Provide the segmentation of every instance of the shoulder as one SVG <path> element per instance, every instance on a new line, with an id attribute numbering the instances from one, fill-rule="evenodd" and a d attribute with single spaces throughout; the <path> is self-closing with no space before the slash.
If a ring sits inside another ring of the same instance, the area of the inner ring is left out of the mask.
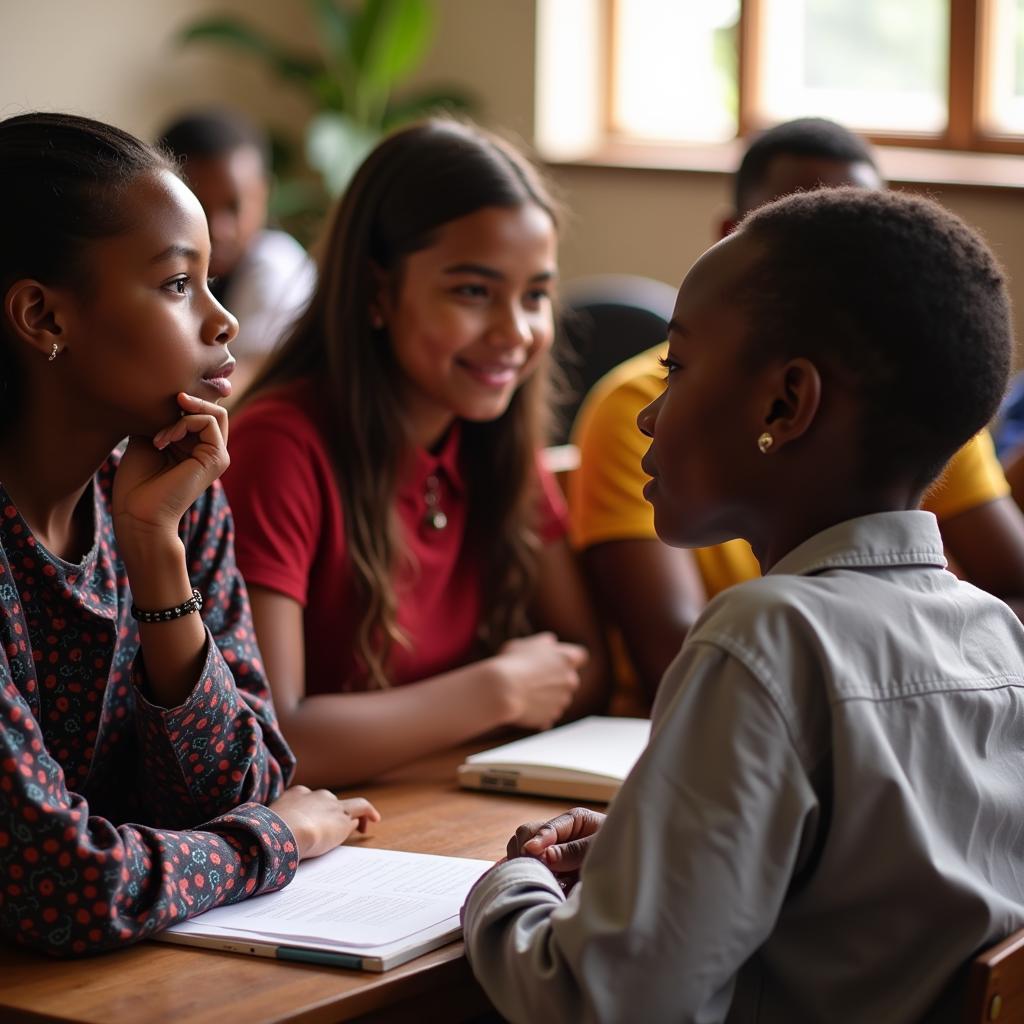
<path id="1" fill-rule="evenodd" d="M 686 642 L 711 644 L 742 660 L 758 677 L 773 675 L 776 664 L 792 645 L 795 634 L 816 631 L 820 626 L 817 620 L 824 611 L 822 601 L 828 602 L 827 588 L 822 585 L 822 577 L 780 576 L 759 577 L 731 586 L 711 600 L 691 630 Z"/>
<path id="2" fill-rule="evenodd" d="M 305 493 L 319 492 L 333 487 L 334 474 L 332 461 L 326 438 L 326 424 L 319 397 L 309 381 L 297 381 L 256 397 L 244 407 L 232 423 L 228 444 L 231 463 L 223 478 L 231 501 L 236 503 L 249 498 L 251 489 L 266 491 L 270 482 L 276 482 L 279 490 L 286 488 Z"/>
<path id="3" fill-rule="evenodd" d="M 997 457 L 991 435 L 984 429 L 954 454 L 941 475 L 926 495 L 922 507 L 934 513 L 939 520 L 947 519 L 1010 493 L 1009 486 Z"/>
<path id="4" fill-rule="evenodd" d="M 288 447 L 300 446 L 318 451 L 325 450 L 325 426 L 321 397 L 309 379 L 301 379 L 277 387 L 255 396 L 232 418 L 229 442 L 230 449 L 255 442 L 269 443 L 275 448 L 283 444 Z"/>
<path id="5" fill-rule="evenodd" d="M 854 598 L 836 581 L 825 576 L 766 576 L 733 585 L 711 600 L 687 637 L 678 659 L 685 664 L 684 654 L 712 650 L 743 667 L 747 675 L 778 712 L 797 748 L 812 762 L 820 755 L 827 741 L 829 712 L 835 700 L 836 662 L 842 658 L 837 649 L 840 644 L 856 658 L 856 641 L 843 642 L 843 621 Z"/>

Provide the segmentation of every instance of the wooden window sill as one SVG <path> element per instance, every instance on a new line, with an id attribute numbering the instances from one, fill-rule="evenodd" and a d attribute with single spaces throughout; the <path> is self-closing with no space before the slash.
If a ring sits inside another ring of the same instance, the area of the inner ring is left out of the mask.
<path id="1" fill-rule="evenodd" d="M 929 185 L 957 188 L 995 190 L 1024 189 L 1024 156 L 1017 155 L 943 151 L 914 147 L 875 146 L 874 150 L 883 174 L 892 184 Z M 610 142 L 584 157 L 548 161 L 552 166 L 702 173 L 731 175 L 739 164 L 744 148 L 740 140 L 716 145 L 680 145 Z"/>

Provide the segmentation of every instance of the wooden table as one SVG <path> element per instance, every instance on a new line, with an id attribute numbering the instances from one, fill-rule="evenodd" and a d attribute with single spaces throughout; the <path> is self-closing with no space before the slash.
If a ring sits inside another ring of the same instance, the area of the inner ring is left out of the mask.
<path id="1" fill-rule="evenodd" d="M 0 1022 L 73 1022 L 77 1024 L 269 1024 L 274 1021 L 313 1024 L 360 1019 L 379 1022 L 465 1021 L 491 1009 L 471 974 L 457 942 L 380 975 L 148 942 L 114 953 L 72 961 L 58 961 L 0 944 Z M 461 791 L 455 782 L 455 768 L 477 745 L 429 758 L 384 777 L 380 782 L 352 790 L 371 799 L 384 816 L 370 836 L 355 840 L 374 847 L 498 860 L 513 829 L 523 821 L 547 819 L 566 806 L 565 801 Z"/>

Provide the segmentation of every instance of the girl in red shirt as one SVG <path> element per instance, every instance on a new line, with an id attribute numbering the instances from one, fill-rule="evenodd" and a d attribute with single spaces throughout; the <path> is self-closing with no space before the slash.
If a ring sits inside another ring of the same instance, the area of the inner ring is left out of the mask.
<path id="1" fill-rule="evenodd" d="M 3 299 L 0 339 L 0 923 L 0 935 L 61 955 L 83 954 L 127 944 L 205 909 L 286 885 L 300 860 L 335 846 L 377 813 L 368 803 L 300 789 L 284 791 L 295 762 L 280 734 L 255 644 L 246 597 L 233 557 L 231 519 L 217 478 L 226 465 L 227 414 L 216 403 L 230 392 L 228 343 L 238 325 L 207 291 L 209 236 L 199 203 L 160 154 L 119 130 L 87 119 L 56 114 L 29 114 L 0 122 L 0 293 Z M 122 455 L 110 454 L 128 436 Z"/>
<path id="2" fill-rule="evenodd" d="M 227 487 L 237 517 L 239 562 L 250 589 L 256 629 L 285 734 L 299 756 L 301 779 L 311 785 L 345 784 L 504 725 L 538 729 L 604 706 L 607 662 L 584 588 L 564 537 L 564 507 L 550 476 L 537 462 L 544 439 L 558 239 L 554 205 L 534 170 L 515 150 L 479 129 L 436 119 L 399 131 L 380 144 L 359 169 L 329 227 L 318 288 L 305 315 L 260 377 L 234 426 Z"/>

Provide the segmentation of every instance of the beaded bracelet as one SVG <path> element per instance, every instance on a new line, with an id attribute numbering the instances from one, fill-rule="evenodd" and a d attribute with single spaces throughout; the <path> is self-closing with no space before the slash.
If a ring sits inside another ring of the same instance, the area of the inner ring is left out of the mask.
<path id="1" fill-rule="evenodd" d="M 191 597 L 179 605 L 175 607 L 158 611 L 142 611 L 133 603 L 131 607 L 131 613 L 136 620 L 143 623 L 153 623 L 170 621 L 201 610 L 203 603 L 201 595 L 197 589 L 193 589 Z"/>

